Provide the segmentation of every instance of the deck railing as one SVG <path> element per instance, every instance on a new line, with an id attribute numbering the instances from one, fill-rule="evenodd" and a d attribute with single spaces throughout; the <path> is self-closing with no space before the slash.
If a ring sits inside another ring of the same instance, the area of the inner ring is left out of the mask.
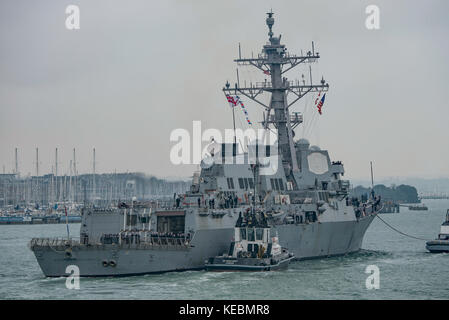
<path id="1" fill-rule="evenodd" d="M 68 238 L 70 239 L 64 238 L 32 238 L 30 242 L 30 246 L 36 246 L 34 245 L 41 246 L 66 246 L 68 247 L 78 245 L 80 244 L 79 238 Z"/>
<path id="2" fill-rule="evenodd" d="M 135 234 L 131 238 L 131 235 L 121 237 L 119 234 L 118 237 L 108 238 L 102 237 L 99 243 L 81 243 L 79 239 L 69 238 L 71 239 L 63 238 L 32 238 L 29 244 L 29 248 L 42 247 L 60 247 L 58 248 L 67 247 L 65 248 L 74 247 L 88 247 L 112 245 L 119 247 L 146 247 L 150 246 L 165 247 L 189 247 L 193 237 L 180 237 L 166 236 L 152 235 L 146 234 L 148 236 Z"/>

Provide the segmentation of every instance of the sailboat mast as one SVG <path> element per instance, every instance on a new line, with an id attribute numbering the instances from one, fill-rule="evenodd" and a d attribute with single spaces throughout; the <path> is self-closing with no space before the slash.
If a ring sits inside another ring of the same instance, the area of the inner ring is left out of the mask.
<path id="1" fill-rule="evenodd" d="M 18 158 L 18 148 L 15 148 L 15 172 L 14 172 L 18 177 L 19 173 Z"/>
<path id="2" fill-rule="evenodd" d="M 39 176 L 39 152 L 37 147 L 36 150 L 36 177 Z"/>
<path id="3" fill-rule="evenodd" d="M 96 155 L 95 148 L 93 148 L 93 190 L 92 195 L 94 201 L 96 197 L 96 164 Z"/>
<path id="4" fill-rule="evenodd" d="M 73 168 L 74 182 L 73 199 L 75 203 L 77 200 L 77 176 L 76 159 L 76 151 L 74 147 L 73 150 Z"/>
<path id="5" fill-rule="evenodd" d="M 55 201 L 56 203 L 59 199 L 58 194 L 58 159 L 58 148 L 56 148 L 55 151 L 55 184 L 54 193 Z"/>
<path id="6" fill-rule="evenodd" d="M 370 161 L 371 175 L 371 181 L 372 185 L 371 187 L 372 189 L 371 194 L 374 199 L 374 187 L 373 172 L 373 168 L 372 161 Z"/>

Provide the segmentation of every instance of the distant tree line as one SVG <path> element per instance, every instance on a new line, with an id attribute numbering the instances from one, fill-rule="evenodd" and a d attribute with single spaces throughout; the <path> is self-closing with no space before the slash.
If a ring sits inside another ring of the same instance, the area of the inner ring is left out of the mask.
<path id="1" fill-rule="evenodd" d="M 397 203 L 419 203 L 418 193 L 416 188 L 412 186 L 403 184 L 398 186 L 392 185 L 390 188 L 382 184 L 374 186 L 375 195 L 381 195 L 382 200 L 389 201 L 393 201 Z M 362 186 L 356 186 L 351 192 L 351 196 L 356 197 L 360 197 L 364 195 L 370 196 L 371 188 L 367 188 Z"/>

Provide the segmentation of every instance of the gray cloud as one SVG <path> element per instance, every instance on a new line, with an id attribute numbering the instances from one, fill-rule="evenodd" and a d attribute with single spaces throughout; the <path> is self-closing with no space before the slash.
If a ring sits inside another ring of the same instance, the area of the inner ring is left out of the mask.
<path id="1" fill-rule="evenodd" d="M 193 120 L 203 120 L 203 128 L 230 128 L 233 119 L 220 89 L 226 80 L 234 81 L 237 46 L 240 41 L 244 55 L 257 54 L 266 40 L 265 12 L 272 8 L 275 13 L 275 34 L 281 33 L 283 41 L 291 53 L 308 50 L 313 39 L 322 58 L 314 68 L 315 80 L 323 74 L 331 86 L 321 117 L 316 116 L 307 99 L 294 109 L 302 112 L 308 102 L 305 122 L 314 119 L 313 131 L 307 136 L 313 143 L 330 150 L 332 157 L 343 161 L 350 177 L 362 178 L 369 176 L 369 161 L 373 159 L 378 176 L 449 175 L 449 129 L 447 125 L 449 93 L 447 79 L 449 75 L 448 1 L 419 1 L 241 1 L 32 1 L 5 0 L 0 3 L 0 165 L 5 164 L 7 172 L 13 168 L 13 148 L 19 147 L 22 173 L 34 172 L 34 148 L 39 146 L 43 170 L 50 171 L 55 147 L 59 147 L 62 171 L 67 172 L 72 148 L 77 147 L 80 170 L 85 172 L 91 169 L 91 148 L 96 146 L 99 171 L 141 171 L 162 176 L 190 176 L 194 166 L 171 166 L 169 159 L 169 133 L 176 128 L 191 129 Z M 364 27 L 365 6 L 376 3 L 381 9 L 381 30 L 369 31 Z M 65 6 L 76 3 L 81 9 L 81 29 L 76 31 L 65 30 Z M 242 67 L 240 75 L 252 80 L 263 79 L 261 73 Z M 261 109 L 254 104 L 246 102 L 253 122 L 261 118 Z M 294 70 L 287 75 L 290 79 L 299 78 L 307 70 Z"/>

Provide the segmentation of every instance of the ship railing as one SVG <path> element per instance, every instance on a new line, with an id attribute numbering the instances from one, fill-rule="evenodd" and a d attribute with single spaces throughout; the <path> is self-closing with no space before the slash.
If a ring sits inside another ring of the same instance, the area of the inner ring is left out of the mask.
<path id="1" fill-rule="evenodd" d="M 177 236 L 173 235 L 169 235 L 151 234 L 147 232 L 137 232 L 133 233 L 123 233 L 119 235 L 115 239 L 118 239 L 113 243 L 109 241 L 107 242 L 102 241 L 102 244 L 116 244 L 122 246 L 127 246 L 129 247 L 138 245 L 147 246 L 174 246 L 189 247 L 193 237 L 192 233 L 184 235 L 185 236 L 179 235 Z"/>
<path id="2" fill-rule="evenodd" d="M 364 217 L 379 213 L 383 208 L 384 207 L 382 203 L 376 203 L 370 199 L 366 202 L 360 204 L 358 207 L 356 205 L 354 208 L 356 216 L 357 219 L 364 218 Z"/>
<path id="3" fill-rule="evenodd" d="M 123 246 L 158 246 L 181 247 L 189 247 L 193 238 L 192 233 L 188 236 L 173 236 L 151 235 L 145 235 L 147 236 L 128 238 L 119 238 L 118 243 L 106 243 L 102 241 L 98 243 L 89 243 L 88 246 L 97 245 L 104 245 L 111 244 Z M 76 238 L 32 238 L 29 243 L 30 247 L 65 247 L 82 246 L 86 244 L 80 243 L 79 238 L 75 239 Z"/>
<path id="4" fill-rule="evenodd" d="M 159 202 L 158 200 L 157 208 L 162 209 L 171 209 L 176 207 L 175 202 L 174 200 L 160 200 Z"/>
<path id="5" fill-rule="evenodd" d="M 190 247 L 191 240 L 184 238 L 177 238 L 165 237 L 159 236 L 161 237 L 150 237 L 146 239 L 140 239 L 136 241 L 122 241 L 118 244 L 123 247 L 162 247 L 185 248 Z"/>
<path id="6" fill-rule="evenodd" d="M 268 81 L 263 81 L 251 82 L 247 87 L 245 84 L 245 89 L 252 89 L 256 90 L 265 89 L 269 89 L 267 90 L 273 89 L 273 85 L 272 82 L 267 80 Z M 285 81 L 283 82 L 283 86 L 287 88 L 291 87 L 298 88 L 306 88 L 310 87 L 310 86 L 297 80 L 295 81 L 291 80 L 289 81 Z"/>
<path id="7" fill-rule="evenodd" d="M 190 235 L 189 237 L 179 237 L 161 236 L 157 235 L 159 236 L 149 236 L 146 243 L 149 243 L 153 245 L 178 246 L 190 246 L 191 239 Z"/>
<path id="8" fill-rule="evenodd" d="M 70 239 L 64 238 L 32 238 L 30 242 L 30 246 L 32 247 L 37 246 L 45 247 L 46 246 L 52 246 L 50 247 L 59 246 L 65 246 L 69 247 L 77 245 L 81 244 L 80 243 L 79 238 L 75 239 L 76 238 L 68 238 Z"/>
<path id="9" fill-rule="evenodd" d="M 156 237 L 150 237 L 145 243 L 153 245 L 166 246 L 189 246 L 191 240 L 184 237 L 170 237 L 158 236 Z"/>

